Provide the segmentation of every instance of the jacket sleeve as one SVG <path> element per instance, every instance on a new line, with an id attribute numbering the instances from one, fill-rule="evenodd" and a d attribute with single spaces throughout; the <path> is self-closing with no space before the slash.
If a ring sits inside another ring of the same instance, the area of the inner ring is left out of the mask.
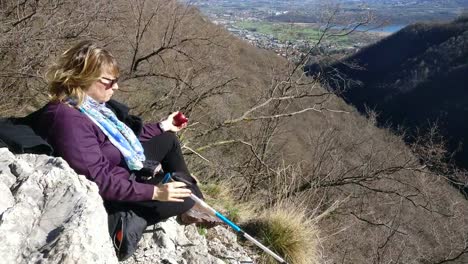
<path id="1" fill-rule="evenodd" d="M 99 189 L 100 195 L 106 200 L 137 201 L 152 200 L 154 185 L 140 183 L 129 179 L 129 171 L 123 167 L 111 165 L 109 161 L 102 153 L 98 140 L 98 136 L 92 125 L 87 120 L 83 120 L 84 116 L 74 115 L 68 116 L 56 117 L 52 129 L 53 133 L 50 138 L 57 154 L 65 159 L 69 164 L 77 173 L 85 175 L 88 179 L 96 183 Z"/>
<path id="2" fill-rule="evenodd" d="M 144 125 L 141 132 L 139 136 L 139 140 L 142 141 L 147 141 L 151 139 L 152 137 L 157 136 L 163 133 L 162 129 L 160 127 L 159 123 L 150 123 Z"/>

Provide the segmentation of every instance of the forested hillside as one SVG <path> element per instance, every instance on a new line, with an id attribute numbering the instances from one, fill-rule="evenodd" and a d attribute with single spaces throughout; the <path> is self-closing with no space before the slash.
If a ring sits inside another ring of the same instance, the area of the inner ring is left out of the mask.
<path id="1" fill-rule="evenodd" d="M 364 117 L 334 94 L 323 88 L 319 81 L 304 75 L 301 69 L 270 52 L 253 47 L 205 19 L 197 10 L 174 1 L 32 1 L 27 0 L 18 2 L 1 2 L 0 25 L 0 116 L 25 115 L 47 102 L 47 91 L 43 76 L 47 67 L 59 53 L 80 40 L 91 39 L 108 48 L 120 63 L 122 80 L 116 97 L 132 106 L 132 112 L 152 121 L 158 120 L 174 110 L 182 110 L 190 119 L 189 127 L 179 134 L 191 171 L 206 185 L 213 184 L 230 189 L 238 204 L 249 203 L 251 220 L 275 208 L 288 208 L 290 220 L 304 213 L 309 220 L 305 224 L 316 227 L 315 248 L 307 249 L 301 258 L 286 257 L 293 263 L 462 263 L 468 262 L 466 238 L 468 234 L 468 203 L 460 193 L 449 184 L 444 170 L 432 173 L 420 157 L 425 156 L 427 162 L 437 162 L 442 149 L 428 140 L 418 145 L 406 146 L 401 138 L 384 129 L 377 128 L 374 119 Z M 440 41 L 450 38 L 448 32 Z"/>
<path id="2" fill-rule="evenodd" d="M 424 23 L 412 25 L 342 61 L 321 69 L 316 65 L 312 65 L 307 68 L 313 75 L 319 72 L 325 73 L 325 78 L 329 78 L 330 84 L 333 89 L 344 90 L 342 94 L 346 101 L 354 105 L 362 112 L 372 109 L 379 113 L 378 120 L 380 125 L 389 124 L 394 128 L 402 127 L 407 130 L 409 141 L 420 131 L 427 131 L 435 126 L 447 142 L 449 150 L 455 153 L 457 164 L 466 168 L 468 164 L 468 156 L 467 139 L 468 125 L 463 120 L 468 113 L 468 94 L 466 90 L 466 84 L 468 80 L 468 64 L 466 59 L 468 55 L 468 19 L 464 17 L 449 23 L 434 24 Z M 343 79 L 352 80 L 346 83 L 333 82 L 337 75 L 342 75 Z"/>

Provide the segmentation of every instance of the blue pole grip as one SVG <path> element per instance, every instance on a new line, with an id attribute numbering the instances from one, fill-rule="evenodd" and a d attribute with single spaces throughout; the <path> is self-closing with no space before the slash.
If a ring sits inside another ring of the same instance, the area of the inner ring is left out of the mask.
<path id="1" fill-rule="evenodd" d="M 218 212 L 217 211 L 215 215 L 219 218 L 224 222 L 227 224 L 236 231 L 239 232 L 241 232 L 242 231 L 240 227 L 239 227 L 227 218 Z"/>
<path id="2" fill-rule="evenodd" d="M 165 176 L 162 181 L 163 184 L 167 183 L 171 178 L 171 173 L 166 173 Z"/>

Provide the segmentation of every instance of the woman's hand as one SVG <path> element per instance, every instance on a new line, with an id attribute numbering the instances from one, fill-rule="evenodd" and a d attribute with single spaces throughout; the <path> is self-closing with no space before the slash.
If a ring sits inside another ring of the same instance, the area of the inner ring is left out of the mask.
<path id="1" fill-rule="evenodd" d="M 153 200 L 163 201 L 176 202 L 183 202 L 183 198 L 189 197 L 191 193 L 191 190 L 186 188 L 186 184 L 182 182 L 168 182 L 170 183 L 160 184 L 159 185 L 154 187 L 153 197 Z"/>
<path id="2" fill-rule="evenodd" d="M 164 120 L 160 122 L 160 128 L 164 131 L 168 131 L 177 132 L 181 130 L 186 127 L 187 127 L 187 122 L 186 122 L 179 126 L 176 126 L 173 124 L 174 120 L 174 116 L 178 114 L 178 112 L 173 112 Z"/>

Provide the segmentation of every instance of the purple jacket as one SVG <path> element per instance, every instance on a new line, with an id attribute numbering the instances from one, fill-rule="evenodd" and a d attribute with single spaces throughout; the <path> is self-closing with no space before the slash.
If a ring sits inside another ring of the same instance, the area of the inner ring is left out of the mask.
<path id="1" fill-rule="evenodd" d="M 85 175 L 88 179 L 96 183 L 99 189 L 100 195 L 106 200 L 138 201 L 151 200 L 152 198 L 154 186 L 149 184 L 140 183 L 129 179 L 130 173 L 120 152 L 108 139 L 106 135 L 84 114 L 74 108 L 62 103 L 49 103 L 45 108 L 36 124 L 35 131 L 42 137 L 52 145 L 56 154 L 66 160 L 70 166 L 79 174 Z M 145 124 L 139 137 L 140 141 L 146 141 L 162 133 L 157 122 L 156 124 Z"/>

